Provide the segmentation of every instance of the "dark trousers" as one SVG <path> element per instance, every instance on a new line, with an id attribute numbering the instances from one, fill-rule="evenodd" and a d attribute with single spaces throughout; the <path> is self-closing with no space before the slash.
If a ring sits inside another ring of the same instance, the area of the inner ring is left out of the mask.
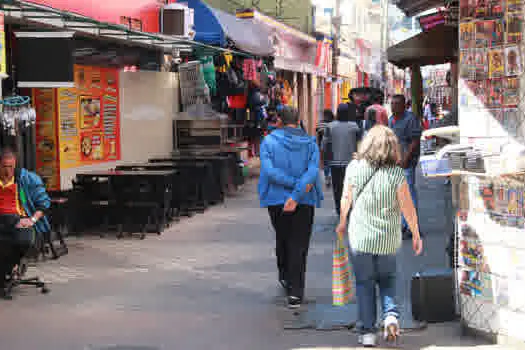
<path id="1" fill-rule="evenodd" d="M 332 185 L 335 204 L 336 211 L 339 216 L 340 213 L 340 205 L 344 184 L 345 175 L 346 171 L 346 166 L 331 166 L 332 181 Z"/>
<path id="2" fill-rule="evenodd" d="M 314 218 L 314 206 L 298 205 L 295 212 L 291 213 L 287 213 L 283 212 L 283 206 L 273 206 L 268 208 L 271 221 L 276 233 L 276 248 L 277 262 L 279 273 L 279 280 L 285 280 L 288 284 L 288 295 L 303 299 L 304 295 L 305 279 L 307 259 Z"/>
<path id="3" fill-rule="evenodd" d="M 15 215 L 0 215 L 0 285 L 4 284 L 6 275 L 10 275 L 15 265 L 17 265 L 31 247 L 34 237 L 33 228 L 15 228 L 21 218 Z"/>

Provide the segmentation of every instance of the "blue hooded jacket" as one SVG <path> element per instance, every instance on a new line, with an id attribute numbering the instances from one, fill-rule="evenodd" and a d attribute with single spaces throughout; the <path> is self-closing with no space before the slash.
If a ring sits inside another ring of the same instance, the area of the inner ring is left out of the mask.
<path id="1" fill-rule="evenodd" d="M 285 127 L 274 131 L 265 137 L 260 149 L 261 167 L 258 189 L 261 207 L 284 205 L 287 200 L 291 198 L 300 204 L 320 207 L 323 196 L 323 191 L 319 176 L 319 149 L 314 137 L 309 136 L 306 132 L 298 128 Z M 310 184 L 314 185 L 311 191 L 307 193 L 305 188 Z"/>
<path id="2" fill-rule="evenodd" d="M 45 213 L 48 211 L 51 205 L 51 201 L 49 196 L 46 191 L 45 186 L 40 177 L 34 173 L 22 168 L 23 169 L 16 169 L 15 174 L 15 181 L 18 187 L 20 201 L 24 209 L 28 216 L 33 216 L 36 211 L 41 211 Z M 44 216 L 34 226 L 37 233 L 44 233 L 51 232 L 51 227 L 48 219 Z"/>

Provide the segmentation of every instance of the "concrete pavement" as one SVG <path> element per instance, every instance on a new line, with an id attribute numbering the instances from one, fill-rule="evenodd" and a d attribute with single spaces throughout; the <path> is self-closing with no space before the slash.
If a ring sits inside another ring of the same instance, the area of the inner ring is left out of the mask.
<path id="1" fill-rule="evenodd" d="M 136 239 L 85 238 L 69 239 L 70 254 L 57 261 L 42 262 L 28 274 L 36 272 L 51 284 L 51 294 L 42 296 L 32 288 L 23 288 L 16 293 L 14 301 L 0 301 L 0 349 L 19 350 L 83 350 L 87 349 L 138 350 L 206 349 L 253 350 L 353 349 L 358 346 L 356 336 L 348 331 L 321 332 L 312 330 L 285 331 L 283 323 L 291 314 L 278 303 L 274 252 L 274 239 L 266 212 L 258 207 L 254 184 L 248 184 L 242 193 L 227 200 L 226 204 L 174 225 L 161 236 L 150 235 L 143 242 Z M 307 275 L 307 296 L 319 302 L 329 302 L 331 293 L 331 257 L 334 219 L 331 199 L 327 198 L 324 209 L 318 210 Z M 402 344 L 405 349 L 484 349 L 480 340 L 459 337 L 459 326 L 454 323 L 432 326 L 421 332 L 410 332 L 404 335 Z M 443 227 L 434 229 L 439 222 L 423 217 L 422 228 L 438 242 L 443 236 Z M 435 201 L 428 206 L 434 219 L 438 207 Z M 444 254 L 427 248 L 428 254 L 435 254 L 444 263 Z M 442 194 L 429 192 L 438 203 Z M 424 186 L 441 186 L 437 183 Z"/>

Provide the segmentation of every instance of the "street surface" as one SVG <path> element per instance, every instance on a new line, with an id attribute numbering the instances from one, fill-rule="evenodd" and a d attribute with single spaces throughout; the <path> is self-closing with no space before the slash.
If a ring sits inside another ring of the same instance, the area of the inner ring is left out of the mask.
<path id="1" fill-rule="evenodd" d="M 0 327 L 1 349 L 10 350 L 183 350 L 265 350 L 352 349 L 357 347 L 357 337 L 349 331 L 284 330 L 284 322 L 291 316 L 278 297 L 274 251 L 274 238 L 266 212 L 258 207 L 255 182 L 251 182 L 233 198 L 229 198 L 224 205 L 212 208 L 205 213 L 175 224 L 161 236 L 149 235 L 146 240 L 85 237 L 69 239 L 69 255 L 58 260 L 40 263 L 27 274 L 37 273 L 50 283 L 51 293 L 43 296 L 35 289 L 24 287 L 16 291 L 14 301 L 0 301 Z M 444 246 L 448 220 L 444 218 L 446 190 L 442 180 L 424 184 L 420 181 L 422 229 L 427 235 L 425 257 L 414 258 L 408 249 L 400 270 L 404 271 L 401 284 L 406 286 L 412 273 L 426 266 L 443 266 L 445 262 Z M 331 259 L 334 219 L 332 198 L 328 194 L 323 208 L 317 211 L 315 231 L 311 246 L 307 277 L 307 299 L 329 304 L 331 295 Z M 406 349 L 494 349 L 494 346 L 475 346 L 482 344 L 480 340 L 459 337 L 459 324 L 433 325 L 423 331 L 411 331 L 404 335 L 401 346 Z M 408 295 L 400 296 L 405 316 L 409 314 Z"/>

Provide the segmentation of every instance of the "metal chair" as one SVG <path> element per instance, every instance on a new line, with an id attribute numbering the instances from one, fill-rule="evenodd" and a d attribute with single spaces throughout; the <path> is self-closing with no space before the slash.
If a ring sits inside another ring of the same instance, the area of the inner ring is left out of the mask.
<path id="1" fill-rule="evenodd" d="M 34 258 L 34 251 L 37 249 L 36 244 L 41 239 L 37 233 L 34 230 L 30 229 L 26 232 L 31 232 L 30 242 L 23 257 L 17 263 L 15 266 L 7 266 L 7 268 L 12 270 L 5 276 L 1 276 L 4 280 L 4 287 L 2 297 L 7 300 L 11 300 L 13 289 L 20 286 L 32 286 L 40 289 L 42 294 L 47 294 L 49 290 L 45 283 L 37 276 L 25 278 L 25 274 L 27 270 L 27 261 L 32 255 Z M 0 253 L 9 254 L 11 249 L 17 249 L 16 244 L 9 244 L 11 241 L 4 241 L 2 245 L 2 250 Z"/>

